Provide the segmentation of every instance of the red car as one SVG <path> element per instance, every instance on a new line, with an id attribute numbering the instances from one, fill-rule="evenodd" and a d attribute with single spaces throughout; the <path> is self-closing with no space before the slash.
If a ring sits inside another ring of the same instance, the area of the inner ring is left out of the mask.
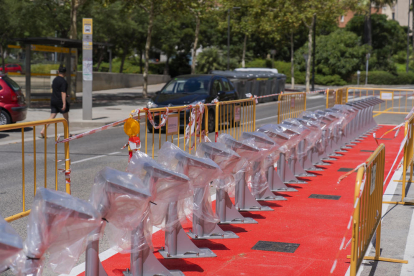
<path id="1" fill-rule="evenodd" d="M 22 69 L 20 65 L 18 64 L 5 64 L 5 71 L 3 72 L 3 68 L 1 66 L 0 68 L 0 72 L 1 72 L 4 73 L 11 72 L 22 73 Z"/>
<path id="2" fill-rule="evenodd" d="M 3 125 L 18 122 L 26 119 L 27 107 L 25 102 L 25 98 L 21 91 L 19 85 L 6 75 L 0 74 L 0 125 Z"/>

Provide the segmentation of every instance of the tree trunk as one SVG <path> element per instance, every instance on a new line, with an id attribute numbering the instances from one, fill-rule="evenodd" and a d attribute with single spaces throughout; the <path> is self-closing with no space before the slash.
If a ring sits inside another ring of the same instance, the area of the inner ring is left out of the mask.
<path id="1" fill-rule="evenodd" d="M 71 0 L 71 11 L 70 18 L 71 22 L 69 36 L 70 39 L 77 39 L 77 23 L 76 25 L 77 19 L 77 10 L 79 5 L 78 1 L 80 0 Z"/>
<path id="2" fill-rule="evenodd" d="M 242 62 L 242 68 L 245 68 L 245 60 L 247 41 L 247 34 L 245 34 L 245 36 L 243 46 Z"/>
<path id="3" fill-rule="evenodd" d="M 2 72 L 3 74 L 7 73 L 5 71 L 5 58 L 3 45 L 0 44 L 1 57 L 2 61 L 2 67 L 3 71 Z"/>
<path id="4" fill-rule="evenodd" d="M 169 75 L 169 62 L 170 56 L 171 55 L 167 54 L 167 59 L 165 63 L 164 70 L 163 74 L 165 75 Z"/>
<path id="5" fill-rule="evenodd" d="M 295 80 L 294 79 L 294 44 L 293 35 L 293 31 L 291 31 L 291 38 L 290 36 L 291 40 L 291 89 L 294 89 Z"/>
<path id="6" fill-rule="evenodd" d="M 367 39 L 367 44 L 370 46 L 372 46 L 372 31 L 371 20 L 371 16 L 372 0 L 369 1 L 368 17 L 367 24 L 366 23 Z"/>
<path id="7" fill-rule="evenodd" d="M 412 0 L 412 35 L 414 35 L 414 4 L 414 0 Z M 414 36 L 412 38 L 412 51 L 414 51 Z"/>
<path id="8" fill-rule="evenodd" d="M 125 47 L 123 51 L 121 63 L 120 69 L 119 73 L 122 73 L 123 71 L 124 62 L 127 54 L 127 47 Z"/>
<path id="9" fill-rule="evenodd" d="M 146 98 L 148 97 L 148 81 L 149 61 L 149 52 L 151 44 L 151 37 L 153 25 L 154 17 L 154 3 L 152 0 L 151 3 L 149 14 L 149 18 L 147 34 L 147 39 L 145 47 L 145 67 L 143 75 L 144 80 L 143 93 L 143 97 Z"/>
<path id="10" fill-rule="evenodd" d="M 104 50 L 101 50 L 99 54 L 98 62 L 97 67 L 97 71 L 99 71 L 101 64 L 103 60 L 104 52 Z"/>
<path id="11" fill-rule="evenodd" d="M 192 56 L 191 73 L 191 74 L 195 74 L 196 62 L 196 58 L 197 54 L 196 52 L 198 45 L 198 41 L 200 24 L 200 20 L 199 15 L 195 13 L 196 22 L 195 37 L 193 48 Z"/>
<path id="12" fill-rule="evenodd" d="M 143 52 L 141 48 L 140 51 L 140 62 L 139 60 L 140 68 L 140 72 L 142 75 L 143 71 L 143 63 L 142 65 Z"/>
<path id="13" fill-rule="evenodd" d="M 310 74 L 312 55 L 312 45 L 313 31 L 314 17 L 312 17 L 312 23 L 309 27 L 308 42 L 308 58 L 306 62 L 306 92 L 309 92 L 310 90 Z"/>

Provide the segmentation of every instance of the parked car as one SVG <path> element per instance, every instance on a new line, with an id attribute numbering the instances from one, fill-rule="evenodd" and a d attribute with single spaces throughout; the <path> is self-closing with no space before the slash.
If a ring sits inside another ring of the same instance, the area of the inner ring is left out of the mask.
<path id="1" fill-rule="evenodd" d="M 0 73 L 6 73 L 11 72 L 21 73 L 23 72 L 21 66 L 18 64 L 5 64 L 5 68 L 4 72 L 3 72 L 3 68 L 1 66 L 0 68 Z"/>
<path id="2" fill-rule="evenodd" d="M 147 107 L 151 108 L 173 106 L 194 105 L 199 102 L 206 103 L 210 103 L 216 98 L 220 101 L 227 101 L 240 99 L 233 85 L 226 77 L 211 74 L 209 75 L 183 75 L 174 78 L 170 81 L 147 103 Z M 208 131 L 212 133 L 215 129 L 215 106 L 210 106 L 208 114 Z M 184 116 L 187 116 L 186 121 L 188 123 L 189 111 L 186 112 L 180 112 L 180 124 L 183 129 L 184 126 Z M 152 125 L 148 123 L 148 131 L 152 133 Z M 159 117 L 154 118 L 154 122 L 158 124 L 159 120 Z M 230 113 L 230 107 L 228 111 Z"/>
<path id="3" fill-rule="evenodd" d="M 3 125 L 18 122 L 26 119 L 27 107 L 25 102 L 25 98 L 21 91 L 19 85 L 6 75 L 0 74 L 0 125 Z"/>

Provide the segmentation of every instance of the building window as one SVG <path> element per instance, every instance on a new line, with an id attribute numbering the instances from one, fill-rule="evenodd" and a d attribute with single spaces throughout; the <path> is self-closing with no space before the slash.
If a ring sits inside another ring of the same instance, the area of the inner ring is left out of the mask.
<path id="1" fill-rule="evenodd" d="M 344 22 L 344 15 L 342 15 L 340 21 L 340 22 Z"/>
<path id="2" fill-rule="evenodd" d="M 392 20 L 395 20 L 395 12 L 393 12 L 392 15 Z"/>

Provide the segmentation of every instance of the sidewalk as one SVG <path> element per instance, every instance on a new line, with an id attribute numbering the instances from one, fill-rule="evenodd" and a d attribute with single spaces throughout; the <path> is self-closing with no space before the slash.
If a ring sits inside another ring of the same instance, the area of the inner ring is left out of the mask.
<path id="1" fill-rule="evenodd" d="M 144 98 L 142 92 L 143 87 L 134 87 L 132 88 L 115 89 L 96 91 L 93 92 L 93 120 L 83 120 L 82 117 L 82 92 L 76 94 L 76 102 L 71 102 L 71 108 L 69 114 L 70 128 L 88 128 L 97 127 L 119 120 L 127 118 L 132 110 L 139 108 L 145 107 L 148 99 Z M 47 119 L 50 115 L 50 104 L 47 102 L 34 102 L 31 108 L 28 109 L 27 118 L 24 122 L 34 121 Z M 150 97 L 164 86 L 164 84 L 158 84 L 154 85 L 149 85 L 148 90 Z"/>

